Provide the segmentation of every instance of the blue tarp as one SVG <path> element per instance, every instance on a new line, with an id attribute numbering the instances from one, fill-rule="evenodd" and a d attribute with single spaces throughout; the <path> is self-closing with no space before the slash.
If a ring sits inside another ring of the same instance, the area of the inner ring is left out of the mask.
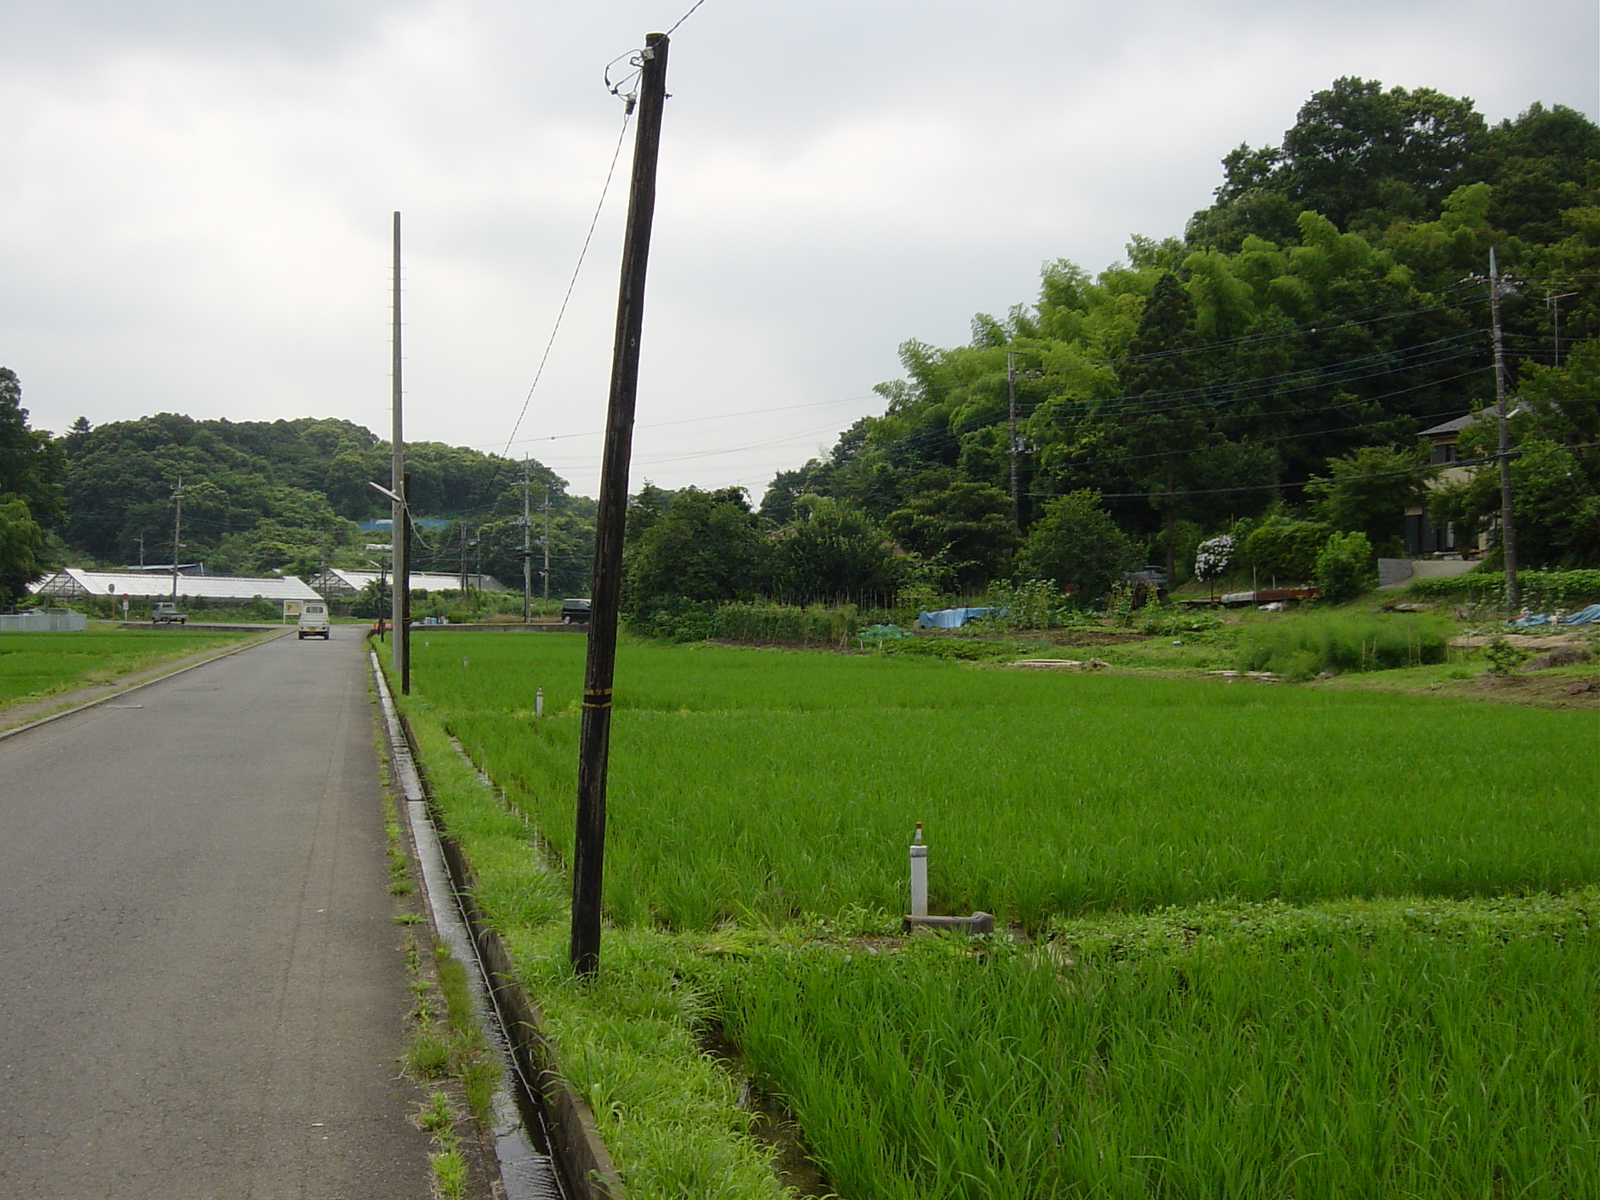
<path id="1" fill-rule="evenodd" d="M 1530 614 L 1507 623 L 1517 627 L 1533 627 L 1557 624 L 1564 625 L 1580 625 L 1600 623 L 1600 604 L 1594 604 L 1564 617 L 1556 618 L 1549 614 Z"/>
<path id="2" fill-rule="evenodd" d="M 991 614 L 1003 615 L 1006 610 L 1002 607 L 976 607 L 972 608 L 953 608 L 919 613 L 918 624 L 921 628 L 953 629 L 961 627 L 969 620 Z"/>

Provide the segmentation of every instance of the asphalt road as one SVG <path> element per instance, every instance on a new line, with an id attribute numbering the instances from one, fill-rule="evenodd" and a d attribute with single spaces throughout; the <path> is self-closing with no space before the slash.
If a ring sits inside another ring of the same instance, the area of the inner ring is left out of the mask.
<path id="1" fill-rule="evenodd" d="M 9 1200 L 170 1200 L 397 1199 L 428 1196 L 427 1140 L 406 1120 L 417 1093 L 397 1074 L 408 1001 L 399 929 L 387 888 L 382 804 L 359 628 L 346 626 L 331 640 L 276 640 L 0 743 L 0 1195 Z"/>

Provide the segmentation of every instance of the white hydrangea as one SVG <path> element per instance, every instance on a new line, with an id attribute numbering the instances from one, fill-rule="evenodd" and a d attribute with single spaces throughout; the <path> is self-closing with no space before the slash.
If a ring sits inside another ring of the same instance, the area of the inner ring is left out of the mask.
<path id="1" fill-rule="evenodd" d="M 1235 545 L 1232 535 L 1221 535 L 1201 542 L 1197 548 L 1194 574 L 1200 581 L 1206 581 L 1220 577 L 1232 563 Z"/>

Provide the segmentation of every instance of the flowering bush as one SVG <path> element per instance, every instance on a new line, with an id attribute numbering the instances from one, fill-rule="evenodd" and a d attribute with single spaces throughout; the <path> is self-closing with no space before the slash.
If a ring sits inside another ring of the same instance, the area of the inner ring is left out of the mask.
<path id="1" fill-rule="evenodd" d="M 1202 582 L 1217 579 L 1231 566 L 1235 550 L 1235 543 L 1232 535 L 1221 535 L 1202 542 L 1197 547 L 1194 572 L 1196 578 Z"/>

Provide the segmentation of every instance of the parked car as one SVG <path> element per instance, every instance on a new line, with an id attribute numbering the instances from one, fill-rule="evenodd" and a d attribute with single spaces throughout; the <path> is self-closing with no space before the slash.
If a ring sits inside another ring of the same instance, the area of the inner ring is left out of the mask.
<path id="1" fill-rule="evenodd" d="M 561 612 L 561 621 L 566 624 L 587 624 L 590 619 L 591 601 L 587 598 L 567 598 L 562 601 Z"/>
<path id="2" fill-rule="evenodd" d="M 1165 590 L 1169 584 L 1168 576 L 1164 567 L 1157 565 L 1148 565 L 1124 573 L 1124 579 L 1129 582 L 1138 583 L 1143 583 L 1158 590 Z"/>
<path id="3" fill-rule="evenodd" d="M 303 604 L 297 623 L 297 637 L 302 640 L 308 637 L 319 636 L 326 640 L 331 637 L 331 624 L 326 603 L 309 601 Z"/>
<path id="4" fill-rule="evenodd" d="M 152 625 L 169 624 L 186 624 L 187 614 L 179 610 L 176 604 L 171 602 L 157 602 L 152 605 L 151 616 Z"/>

